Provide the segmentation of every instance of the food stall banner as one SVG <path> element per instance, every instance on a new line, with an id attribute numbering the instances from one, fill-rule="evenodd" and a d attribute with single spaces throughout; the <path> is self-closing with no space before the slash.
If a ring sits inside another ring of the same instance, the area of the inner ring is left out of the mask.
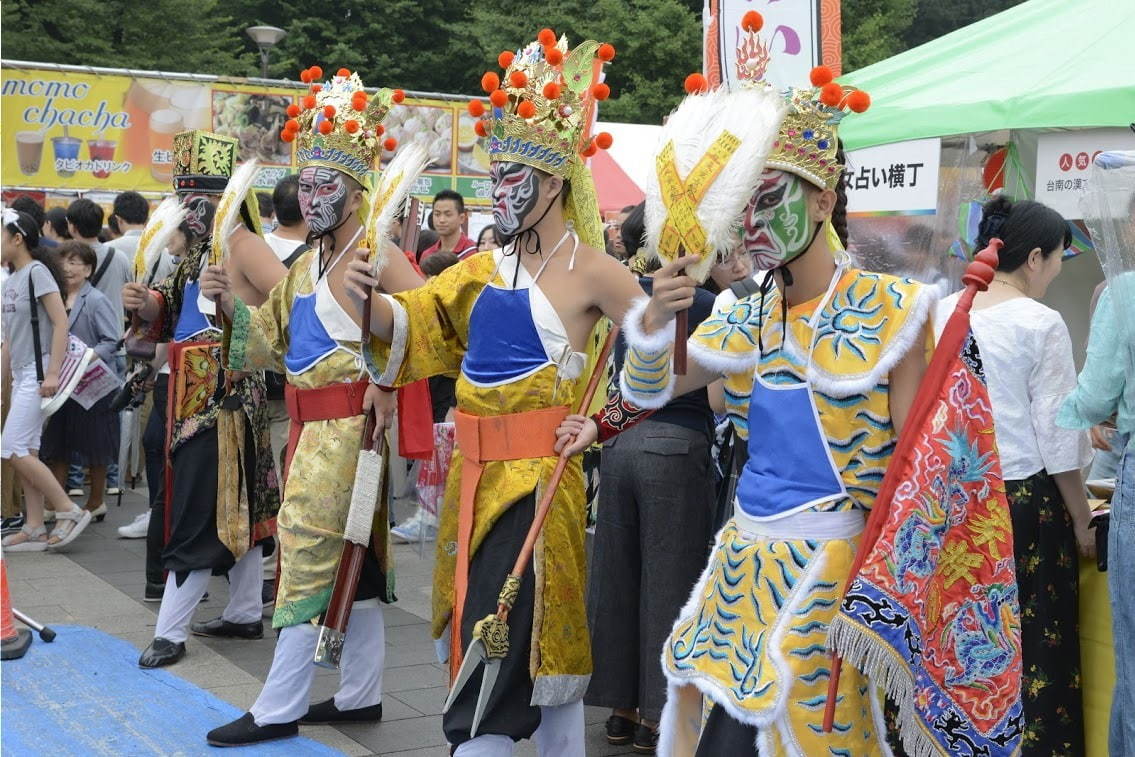
<path id="1" fill-rule="evenodd" d="M 117 192 L 128 190 L 161 194 L 171 191 L 172 135 L 187 129 L 206 129 L 238 138 L 240 146 L 239 162 L 256 159 L 261 163 L 255 186 L 270 190 L 281 177 L 295 170 L 294 146 L 279 139 L 288 106 L 306 92 L 305 84 L 292 86 L 177 75 L 4 63 L 0 112 L 4 126 L 0 139 L 0 180 L 7 191 L 16 188 L 54 192 Z M 399 143 L 422 142 L 433 163 L 419 181 L 415 193 L 427 199 L 442 189 L 455 188 L 473 204 L 488 204 L 488 155 L 465 108 L 465 100 L 416 98 L 411 96 L 389 114 L 385 128 Z M 383 165 L 394 154 L 382 154 Z"/>

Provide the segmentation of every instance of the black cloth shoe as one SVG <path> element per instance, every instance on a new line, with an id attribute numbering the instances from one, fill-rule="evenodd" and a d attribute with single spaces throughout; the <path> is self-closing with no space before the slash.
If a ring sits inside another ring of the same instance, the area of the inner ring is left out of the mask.
<path id="1" fill-rule="evenodd" d="M 248 745 L 278 739 L 298 736 L 298 726 L 296 721 L 280 724 L 256 725 L 252 713 L 245 713 L 242 717 L 226 725 L 214 729 L 207 734 L 207 743 L 212 746 L 223 747 L 232 747 Z"/>
<path id="2" fill-rule="evenodd" d="M 382 718 L 382 703 L 367 707 L 345 710 L 340 710 L 336 707 L 333 697 L 325 701 L 311 705 L 308 712 L 298 722 L 303 725 L 314 725 L 357 722 L 379 722 Z"/>
<path id="3" fill-rule="evenodd" d="M 174 642 L 161 637 L 156 637 L 140 656 L 138 664 L 143 668 L 156 668 L 173 664 L 180 660 L 185 654 L 186 648 L 184 643 Z"/>
<path id="4" fill-rule="evenodd" d="M 614 745 L 625 745 L 632 742 L 636 727 L 636 723 L 626 718 L 616 715 L 611 715 L 606 722 L 606 737 L 609 744 Z"/>
<path id="5" fill-rule="evenodd" d="M 262 586 L 262 606 L 265 611 L 270 608 L 275 604 L 276 594 L 275 580 L 264 580 Z"/>
<path id="6" fill-rule="evenodd" d="M 250 623 L 232 623 L 219 617 L 212 620 L 200 623 L 192 623 L 191 632 L 195 635 L 209 637 L 224 637 L 246 639 L 263 639 L 263 622 L 257 621 Z"/>
<path id="7" fill-rule="evenodd" d="M 658 740 L 658 733 L 655 729 L 640 723 L 635 728 L 632 748 L 634 753 L 638 754 L 649 755 L 655 754 Z"/>
<path id="8" fill-rule="evenodd" d="M 146 602 L 159 602 L 163 599 L 165 583 L 153 583 L 147 582 L 145 587 L 143 600 Z"/>

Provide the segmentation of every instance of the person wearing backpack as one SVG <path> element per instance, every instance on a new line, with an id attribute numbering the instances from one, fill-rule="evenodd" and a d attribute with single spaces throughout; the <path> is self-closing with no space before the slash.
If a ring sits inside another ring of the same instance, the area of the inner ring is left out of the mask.
<path id="1" fill-rule="evenodd" d="M 68 319 L 60 293 L 60 274 L 53 260 L 39 248 L 39 229 L 30 215 L 5 208 L 2 219 L 3 230 L 0 234 L 0 257 L 11 273 L 3 285 L 3 331 L 2 370 L 12 375 L 11 408 L 0 435 L 0 457 L 11 462 L 22 483 L 27 508 L 25 522 L 20 531 L 3 538 L 4 551 L 40 551 L 69 545 L 90 522 L 91 514 L 72 502 L 46 465 L 38 457 L 44 415 L 40 403 L 41 398 L 54 396 L 60 387 L 60 373 L 68 341 Z M 57 524 L 49 539 L 44 522 L 45 499 L 56 512 Z"/>

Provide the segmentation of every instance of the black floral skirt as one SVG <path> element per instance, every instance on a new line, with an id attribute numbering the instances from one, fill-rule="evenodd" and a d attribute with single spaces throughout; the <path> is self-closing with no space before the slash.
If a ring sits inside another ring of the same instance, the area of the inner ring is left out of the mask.
<path id="1" fill-rule="evenodd" d="M 1082 709 L 1078 609 L 1079 560 L 1072 521 L 1053 479 L 1044 470 L 1027 479 L 1005 482 L 1013 529 L 1015 558 L 1020 607 L 1023 662 L 1022 693 L 1026 728 L 1022 743 L 1022 757 L 1076 757 L 1085 753 Z"/>

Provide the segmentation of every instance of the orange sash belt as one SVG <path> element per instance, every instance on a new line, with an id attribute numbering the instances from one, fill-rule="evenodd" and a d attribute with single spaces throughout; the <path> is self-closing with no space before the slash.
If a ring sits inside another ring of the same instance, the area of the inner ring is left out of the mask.
<path id="1" fill-rule="evenodd" d="M 358 381 L 310 389 L 298 389 L 289 383 L 285 385 L 285 403 L 290 419 L 289 434 L 285 456 L 284 476 L 285 484 L 290 466 L 304 423 L 322 420 L 354 417 L 362 414 L 364 397 L 369 381 Z"/>
<path id="2" fill-rule="evenodd" d="M 459 668 L 462 655 L 461 633 L 463 608 L 467 592 L 471 543 L 474 524 L 474 507 L 476 491 L 486 462 L 554 457 L 555 431 L 569 412 L 567 407 L 560 406 L 520 413 L 480 417 L 455 411 L 455 442 L 463 458 L 458 519 L 458 539 L 454 585 L 455 597 L 451 627 L 451 676 Z"/>

